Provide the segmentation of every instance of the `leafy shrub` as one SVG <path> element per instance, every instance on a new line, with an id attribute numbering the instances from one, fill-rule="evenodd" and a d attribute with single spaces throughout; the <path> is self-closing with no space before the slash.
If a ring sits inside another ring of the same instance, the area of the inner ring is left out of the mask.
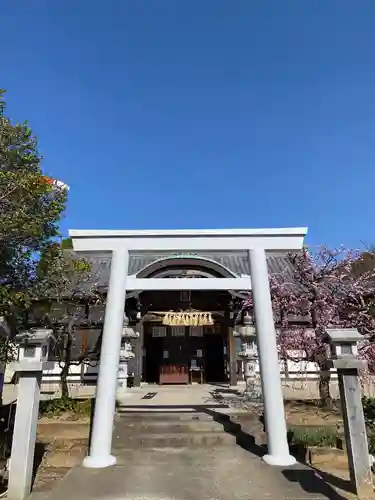
<path id="1" fill-rule="evenodd" d="M 370 397 L 365 396 L 362 398 L 362 402 L 365 420 L 368 440 L 369 453 L 375 456 L 375 397 Z"/>
<path id="2" fill-rule="evenodd" d="M 322 447 L 336 447 L 338 438 L 336 428 L 330 427 L 299 427 L 295 426 L 289 430 L 289 440 L 291 445 L 296 445 Z"/>
<path id="3" fill-rule="evenodd" d="M 373 428 L 367 428 L 367 432 L 368 444 L 369 452 L 371 455 L 375 456 L 375 428 L 371 427 Z"/>
<path id="4" fill-rule="evenodd" d="M 373 397 L 369 397 L 365 396 L 362 398 L 362 402 L 363 408 L 366 424 L 371 425 L 375 425 L 375 398 Z"/>
<path id="5" fill-rule="evenodd" d="M 44 417 L 43 416 L 51 418 L 60 416 L 68 414 L 72 418 L 76 419 L 84 417 L 89 417 L 91 414 L 91 409 L 92 399 L 84 399 L 84 400 L 69 398 L 59 398 L 54 400 L 41 401 L 39 409 L 39 413 L 40 417 Z"/>

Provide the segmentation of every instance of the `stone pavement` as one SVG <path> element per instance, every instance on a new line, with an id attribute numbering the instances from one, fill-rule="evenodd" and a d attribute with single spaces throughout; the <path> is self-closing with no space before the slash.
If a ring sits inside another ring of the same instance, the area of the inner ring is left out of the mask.
<path id="1" fill-rule="evenodd" d="M 316 380 L 305 381 L 291 380 L 290 381 L 282 380 L 283 396 L 287 399 L 314 399 L 318 398 L 317 385 Z M 86 385 L 78 383 L 76 384 L 70 384 L 70 393 L 72 397 L 79 398 L 89 398 L 95 396 L 96 385 Z M 164 386 L 160 387 L 152 384 L 147 384 L 143 383 L 141 388 L 133 388 L 129 389 L 129 393 L 135 396 L 141 392 L 156 391 L 160 393 L 169 393 L 169 386 Z M 55 383 L 42 383 L 42 390 L 41 399 L 50 399 L 54 397 L 58 397 L 60 385 Z M 8 404 L 17 399 L 17 386 L 9 383 L 5 383 L 3 391 L 3 404 Z M 338 395 L 337 384 L 332 381 L 331 388 L 332 396 L 336 398 Z M 199 392 L 199 385 L 188 386 L 188 387 L 180 386 L 182 393 L 186 392 L 185 389 L 194 391 L 197 387 Z M 365 387 L 364 393 L 374 396 L 375 392 L 374 383 L 367 391 Z M 240 382 L 238 385 L 232 388 L 240 391 L 244 389 L 244 383 Z M 208 384 L 204 387 L 216 387 Z"/>
<path id="2" fill-rule="evenodd" d="M 32 495 L 30 500 L 95 500 L 266 500 L 320 500 L 324 499 L 343 500 L 348 497 L 338 493 L 309 467 L 299 464 L 289 468 L 274 468 L 262 462 L 261 457 L 264 451 L 260 446 L 242 447 L 228 429 L 217 430 L 218 422 L 208 418 L 213 413 L 231 414 L 231 419 L 236 419 L 241 408 L 225 404 L 212 395 L 215 390 L 227 398 L 237 400 L 236 392 L 224 387 L 196 387 L 131 390 L 126 403 L 116 418 L 116 425 L 114 430 L 113 451 L 117 458 L 117 465 L 106 469 L 96 470 L 77 467 L 71 470 L 50 493 Z M 150 399 L 143 399 L 148 391 L 156 394 Z M 197 415 L 204 418 L 195 423 Z"/>
<path id="3" fill-rule="evenodd" d="M 233 408 L 244 408 L 243 402 L 243 395 L 244 387 L 229 387 L 225 384 L 217 385 L 206 384 L 202 385 L 173 386 L 144 386 L 140 388 L 134 388 L 128 389 L 123 398 L 119 401 L 129 411 L 139 411 L 140 407 L 146 411 L 161 410 L 166 411 L 175 411 L 175 407 L 185 407 L 186 412 L 189 408 L 194 413 L 196 407 L 202 406 L 211 408 L 220 407 L 224 405 Z M 151 395 L 150 399 L 144 398 L 147 394 Z"/>
<path id="4" fill-rule="evenodd" d="M 99 470 L 75 467 L 58 483 L 53 491 L 42 495 L 33 493 L 31 500 L 94 500 L 259 500 L 266 499 L 283 500 L 324 499 L 341 500 L 347 498 L 338 493 L 311 469 L 300 464 L 290 468 L 273 468 L 262 462 L 261 457 L 265 450 L 259 446 L 243 447 L 229 429 L 217 429 L 222 425 L 212 421 L 212 413 L 230 414 L 234 420 L 242 410 L 234 404 L 236 399 L 243 399 L 228 388 L 197 386 L 199 387 L 148 389 L 155 394 L 151 399 L 142 399 L 148 391 L 136 389 L 127 396 L 127 403 L 117 416 L 113 442 L 113 452 L 117 458 L 117 466 Z M 211 394 L 216 390 L 233 404 L 224 404 Z M 195 421 L 198 416 L 204 420 Z"/>
<path id="5" fill-rule="evenodd" d="M 175 449 L 135 450 L 122 453 L 119 462 L 125 464 L 99 470 L 78 467 L 71 470 L 52 492 L 43 495 L 35 494 L 31 496 L 31 500 L 64 500 L 68 499 L 91 500 L 258 500 L 266 499 L 279 500 L 327 499 L 340 500 L 345 498 L 337 493 L 309 468 L 299 464 L 290 468 L 274 468 L 263 463 L 259 457 L 239 447 L 219 448 L 193 450 L 185 448 Z"/>

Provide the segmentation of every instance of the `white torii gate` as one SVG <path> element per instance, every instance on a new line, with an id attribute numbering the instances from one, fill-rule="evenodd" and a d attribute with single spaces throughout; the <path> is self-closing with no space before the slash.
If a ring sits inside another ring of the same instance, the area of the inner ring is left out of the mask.
<path id="1" fill-rule="evenodd" d="M 111 453 L 113 424 L 114 420 L 118 369 L 126 293 L 130 291 L 165 290 L 252 290 L 253 296 L 261 379 L 263 392 L 265 419 L 268 443 L 268 453 L 262 459 L 270 465 L 285 466 L 294 465 L 295 459 L 289 452 L 275 331 L 267 267 L 266 252 L 296 251 L 302 249 L 307 228 L 279 228 L 273 229 L 182 230 L 141 230 L 137 231 L 117 230 L 69 230 L 74 250 L 78 252 L 107 252 L 112 255 L 97 386 L 96 403 L 89 455 L 84 459 L 83 466 L 93 468 L 102 468 L 116 464 L 116 458 Z M 142 251 L 196 252 L 197 251 L 248 251 L 252 277 L 224 278 L 144 278 L 128 277 L 129 252 Z"/>

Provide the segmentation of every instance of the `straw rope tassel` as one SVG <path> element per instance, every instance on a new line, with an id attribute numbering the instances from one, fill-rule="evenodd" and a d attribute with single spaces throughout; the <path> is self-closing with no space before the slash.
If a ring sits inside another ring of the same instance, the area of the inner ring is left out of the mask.
<path id="1" fill-rule="evenodd" d="M 164 316 L 162 323 L 169 326 L 202 326 L 213 325 L 214 321 L 211 312 L 167 312 Z"/>

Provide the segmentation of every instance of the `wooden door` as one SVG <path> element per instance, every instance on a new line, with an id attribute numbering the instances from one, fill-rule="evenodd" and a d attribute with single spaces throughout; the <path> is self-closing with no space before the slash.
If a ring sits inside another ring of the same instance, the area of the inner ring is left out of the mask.
<path id="1" fill-rule="evenodd" d="M 167 333 L 163 347 L 163 361 L 160 372 L 160 384 L 175 383 L 189 383 L 189 355 L 187 341 L 187 332 L 185 327 L 169 327 Z"/>

